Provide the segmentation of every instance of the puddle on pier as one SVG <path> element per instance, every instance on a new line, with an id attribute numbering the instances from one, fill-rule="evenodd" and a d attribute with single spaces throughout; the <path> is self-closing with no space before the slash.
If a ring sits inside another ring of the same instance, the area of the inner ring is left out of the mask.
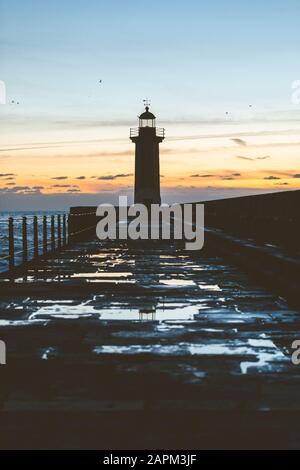
<path id="1" fill-rule="evenodd" d="M 66 320 L 83 319 L 112 320 L 135 321 L 145 321 L 149 320 L 156 321 L 177 320 L 190 321 L 194 320 L 194 316 L 198 314 L 201 309 L 206 308 L 202 305 L 178 304 L 173 304 L 172 308 L 167 308 L 162 304 L 158 303 L 156 306 L 151 304 L 133 308 L 123 305 L 118 306 L 113 304 L 109 307 L 99 306 L 87 303 L 78 305 L 53 305 L 43 306 L 29 316 L 28 321 L 41 320 L 49 320 L 62 319 Z"/>
<path id="2" fill-rule="evenodd" d="M 268 297 L 266 292 L 246 282 L 242 274 L 212 258 L 200 258 L 199 262 L 188 255 L 143 253 L 143 251 L 111 249 L 100 253 L 87 254 L 64 261 L 49 260 L 44 270 L 31 272 L 27 278 L 29 282 L 39 279 L 51 282 L 67 281 L 68 285 L 74 285 L 74 293 L 79 283 L 105 283 L 109 286 L 100 284 L 88 289 L 94 295 L 84 294 L 77 300 L 29 300 L 20 314 L 16 311 L 19 305 L 12 305 L 9 310 L 4 304 L 1 313 L 0 327 L 40 325 L 55 324 L 48 330 L 55 335 L 44 348 L 43 359 L 48 361 L 55 353 L 56 332 L 63 331 L 63 335 L 57 334 L 57 338 L 73 333 L 74 323 L 82 321 L 82 331 L 87 331 L 91 347 L 86 354 L 151 354 L 189 357 L 190 362 L 204 368 L 209 361 L 208 375 L 217 371 L 240 374 L 258 373 L 265 371 L 273 373 L 291 361 L 272 339 L 260 337 L 261 330 L 272 332 L 281 321 L 296 321 L 289 311 L 284 311 L 274 304 L 273 296 Z M 110 289 L 112 284 L 131 283 L 148 288 L 147 295 L 123 295 L 124 289 Z M 64 354 L 63 349 L 58 347 L 57 354 Z M 181 367 L 187 367 L 185 361 Z M 226 366 L 219 366 L 223 361 Z"/>
<path id="3" fill-rule="evenodd" d="M 130 355 L 141 354 L 181 356 L 196 356 L 200 359 L 213 359 L 219 357 L 223 357 L 224 363 L 227 361 L 236 362 L 235 371 L 236 374 L 246 374 L 278 371 L 287 366 L 290 361 L 276 345 L 270 340 L 250 339 L 243 343 L 230 341 L 219 343 L 194 344 L 183 342 L 176 344 L 141 344 L 119 345 L 100 345 L 94 347 L 93 352 L 98 355 L 107 354 L 125 354 Z"/>
<path id="4" fill-rule="evenodd" d="M 199 288 L 203 290 L 215 291 L 219 292 L 217 291 L 221 291 L 223 290 L 219 287 L 220 286 L 216 284 L 214 285 L 202 284 L 198 284 Z"/>
<path id="5" fill-rule="evenodd" d="M 192 286 L 196 287 L 196 285 L 194 281 L 190 280 L 186 280 L 178 278 L 176 279 L 166 279 L 164 280 L 160 279 L 160 284 L 173 287 L 187 287 Z"/>
<path id="6" fill-rule="evenodd" d="M 130 272 L 86 272 L 81 273 L 76 273 L 70 276 L 70 278 L 87 278 L 108 279 L 117 279 L 115 280 L 122 279 L 131 277 L 134 275 Z"/>

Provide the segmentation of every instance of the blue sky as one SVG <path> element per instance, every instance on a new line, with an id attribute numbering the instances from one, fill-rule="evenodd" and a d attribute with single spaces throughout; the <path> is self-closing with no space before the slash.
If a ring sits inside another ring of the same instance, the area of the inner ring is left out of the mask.
<path id="1" fill-rule="evenodd" d="M 209 1 L 137 1 L 55 0 L 49 1 L 27 0 L 0 0 L 0 78 L 7 84 L 8 106 L 0 106 L 0 120 L 4 130 L 0 137 L 0 144 L 9 149 L 33 143 L 103 138 L 124 139 L 128 137 L 128 126 L 136 124 L 136 116 L 142 110 L 142 98 L 151 97 L 154 112 L 172 137 L 198 132 L 207 132 L 226 133 L 229 125 L 237 124 L 237 133 L 243 124 L 262 132 L 270 127 L 271 122 L 282 123 L 282 130 L 294 129 L 300 115 L 300 109 L 291 103 L 291 83 L 300 77 L 299 47 L 300 43 L 300 2 L 295 0 L 262 2 L 255 0 L 251 2 L 227 0 Z M 21 173 L 28 157 L 32 158 L 33 153 L 9 153 L 2 153 L 2 162 L 9 165 L 10 157 L 15 171 L 18 157 Z M 42 168 L 37 166 L 35 175 L 43 180 Z M 103 165 L 109 172 L 110 162 L 108 158 Z M 39 153 L 40 161 L 52 157 Z M 20 106 L 12 106 L 11 100 L 19 100 Z M 91 149 L 81 147 L 81 151 L 91 153 Z M 129 162 L 124 163 L 124 171 L 128 171 Z M 286 167 L 295 168 L 294 160 Z M 212 130 L 214 123 L 220 127 Z M 230 133 L 235 132 L 230 126 Z"/>
<path id="2" fill-rule="evenodd" d="M 114 119 L 116 112 L 129 117 L 135 114 L 142 97 L 150 95 L 157 111 L 167 118 L 198 116 L 200 112 L 235 105 L 242 106 L 246 98 L 261 107 L 286 107 L 290 83 L 299 71 L 300 19 L 300 3 L 296 1 L 240 2 L 232 1 L 151 1 L 75 1 L 1 0 L 1 75 L 8 85 L 11 94 L 25 101 L 30 95 L 30 105 L 34 111 L 65 114 L 80 109 L 85 113 L 98 112 L 101 106 L 103 118 Z M 105 93 L 97 95 L 97 77 L 105 81 Z M 95 93 L 98 98 L 86 103 L 86 96 Z"/>

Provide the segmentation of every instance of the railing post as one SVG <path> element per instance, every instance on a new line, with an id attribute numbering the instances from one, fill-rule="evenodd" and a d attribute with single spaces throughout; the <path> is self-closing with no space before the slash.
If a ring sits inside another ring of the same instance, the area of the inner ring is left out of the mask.
<path id="1" fill-rule="evenodd" d="M 63 217 L 63 246 L 65 247 L 67 244 L 67 240 L 66 223 L 66 214 L 64 214 Z"/>
<path id="2" fill-rule="evenodd" d="M 14 268 L 15 264 L 15 260 L 14 241 L 14 220 L 11 216 L 9 219 L 9 225 L 8 229 L 9 237 L 9 268 L 10 270 Z"/>
<path id="3" fill-rule="evenodd" d="M 22 219 L 22 260 L 23 264 L 26 264 L 28 260 L 28 254 L 27 235 L 27 218 L 24 216 Z"/>
<path id="4" fill-rule="evenodd" d="M 61 248 L 61 216 L 59 215 L 57 215 L 57 230 L 58 246 L 58 250 L 62 249 Z"/>
<path id="5" fill-rule="evenodd" d="M 52 215 L 51 218 L 51 251 L 55 251 L 55 222 L 54 215 Z"/>
<path id="6" fill-rule="evenodd" d="M 45 256 L 47 253 L 47 216 L 43 216 L 43 255 Z"/>
<path id="7" fill-rule="evenodd" d="M 33 232 L 34 254 L 34 259 L 38 258 L 39 254 L 38 247 L 38 220 L 37 216 L 34 216 L 33 219 Z"/>

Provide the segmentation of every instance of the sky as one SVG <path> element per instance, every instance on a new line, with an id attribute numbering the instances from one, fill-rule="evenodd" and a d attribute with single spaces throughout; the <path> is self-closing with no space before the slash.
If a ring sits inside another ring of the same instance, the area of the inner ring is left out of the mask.
<path id="1" fill-rule="evenodd" d="M 65 209 L 72 205 L 116 202 L 119 195 L 132 196 L 134 165 L 134 145 L 129 139 L 129 128 L 137 126 L 137 115 L 143 111 L 143 98 L 151 99 L 151 110 L 157 115 L 157 125 L 166 129 L 166 138 L 160 148 L 162 202 L 186 202 L 300 188 L 300 66 L 299 56 L 300 36 L 300 4 L 298 0 L 279 0 L 240 2 L 235 0 L 187 1 L 79 0 L 0 0 L 0 80 L 6 86 L 6 104 L 0 104 L 0 210 Z"/>

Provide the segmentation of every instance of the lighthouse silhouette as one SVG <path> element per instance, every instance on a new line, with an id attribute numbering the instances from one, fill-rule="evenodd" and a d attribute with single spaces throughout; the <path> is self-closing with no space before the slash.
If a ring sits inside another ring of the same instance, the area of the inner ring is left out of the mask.
<path id="1" fill-rule="evenodd" d="M 135 204 L 145 204 L 148 208 L 152 204 L 161 204 L 160 187 L 160 175 L 159 152 L 159 144 L 165 139 L 165 129 L 156 127 L 156 118 L 154 114 L 149 111 L 149 103 L 147 102 L 145 107 L 145 111 L 139 117 L 139 128 L 130 128 L 130 139 L 135 145 L 135 179 L 134 200 Z"/>

